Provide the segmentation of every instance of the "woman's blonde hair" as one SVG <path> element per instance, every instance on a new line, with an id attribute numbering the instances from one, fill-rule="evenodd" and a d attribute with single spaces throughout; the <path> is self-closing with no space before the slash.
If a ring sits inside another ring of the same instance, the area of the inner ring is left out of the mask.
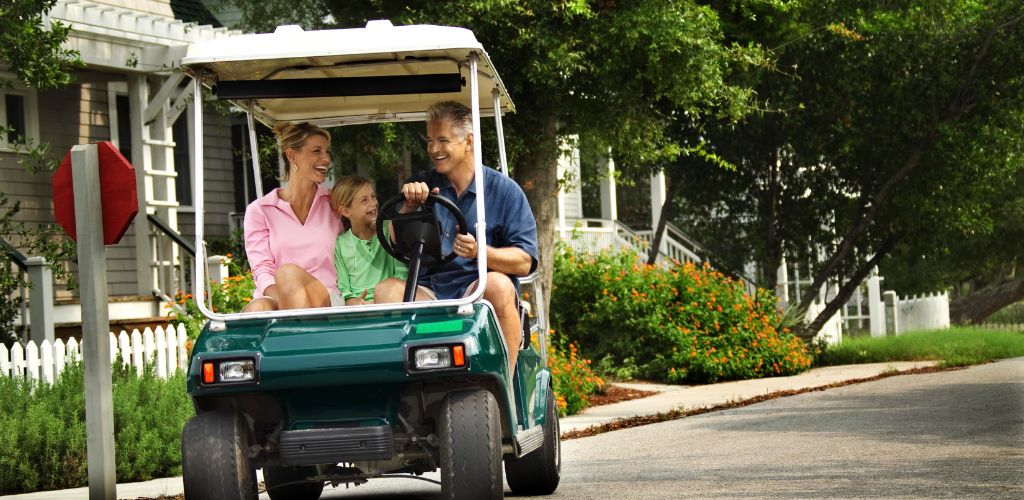
<path id="1" fill-rule="evenodd" d="M 351 221 L 346 217 L 340 215 L 340 207 L 350 207 L 357 192 L 367 185 L 372 185 L 371 181 L 364 177 L 356 175 L 347 175 L 338 179 L 331 192 L 331 206 L 333 211 L 341 217 L 345 228 L 350 230 L 351 226 Z"/>
<path id="2" fill-rule="evenodd" d="M 291 168 L 286 153 L 287 149 L 299 150 L 312 135 L 319 135 L 325 138 L 330 145 L 331 135 L 325 130 L 307 122 L 295 123 L 285 121 L 276 123 L 273 129 L 275 136 L 281 159 L 287 167 L 281 175 L 281 180 L 286 181 L 289 179 Z"/>

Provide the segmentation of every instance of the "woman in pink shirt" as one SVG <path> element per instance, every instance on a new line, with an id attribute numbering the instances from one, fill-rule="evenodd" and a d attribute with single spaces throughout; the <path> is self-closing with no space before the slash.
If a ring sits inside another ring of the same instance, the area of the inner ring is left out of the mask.
<path id="1" fill-rule="evenodd" d="M 325 130 L 310 124 L 281 122 L 274 127 L 282 160 L 289 166 L 281 178 L 287 182 L 286 187 L 275 190 L 256 200 L 247 207 L 244 222 L 245 248 L 256 286 L 253 300 L 244 308 L 245 312 L 318 307 L 343 304 L 338 291 L 333 256 L 335 242 L 343 224 L 330 207 L 330 191 L 319 186 L 325 181 L 330 163 L 330 136 Z"/>

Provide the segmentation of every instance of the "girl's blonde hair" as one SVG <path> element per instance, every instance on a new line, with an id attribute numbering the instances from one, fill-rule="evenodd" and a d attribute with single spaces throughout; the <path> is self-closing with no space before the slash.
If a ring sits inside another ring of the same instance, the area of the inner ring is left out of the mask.
<path id="1" fill-rule="evenodd" d="M 340 215 L 340 207 L 350 207 L 357 192 L 367 185 L 372 185 L 371 181 L 364 177 L 356 175 L 347 175 L 338 179 L 331 192 L 331 206 L 333 211 L 341 217 L 346 230 L 351 228 L 351 221 L 346 217 Z"/>
<path id="2" fill-rule="evenodd" d="M 319 135 L 325 138 L 329 146 L 331 139 L 330 134 L 325 130 L 307 122 L 295 123 L 285 121 L 276 123 L 273 129 L 279 151 L 280 157 L 284 164 L 288 166 L 281 175 L 281 180 L 286 181 L 289 179 L 291 169 L 286 154 L 287 149 L 299 150 L 312 135 Z"/>

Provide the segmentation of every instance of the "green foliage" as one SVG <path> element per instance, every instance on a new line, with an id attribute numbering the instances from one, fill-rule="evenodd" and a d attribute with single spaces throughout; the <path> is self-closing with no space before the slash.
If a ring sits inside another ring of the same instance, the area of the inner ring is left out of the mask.
<path id="1" fill-rule="evenodd" d="M 15 219 L 20 209 L 20 201 L 11 202 L 4 193 L 0 191 L 0 342 L 9 342 L 16 338 L 14 323 L 14 317 L 19 311 L 23 300 L 16 292 L 22 285 L 27 290 L 30 286 L 14 263 L 14 257 L 11 245 L 16 243 L 20 245 L 22 253 L 26 253 L 30 256 L 44 256 L 57 280 L 67 283 L 70 289 L 75 284 L 73 277 L 63 265 L 64 260 L 73 258 L 76 254 L 74 242 L 65 236 L 60 228 L 53 224 L 37 225 L 33 228 Z"/>
<path id="2" fill-rule="evenodd" d="M 1008 306 L 995 313 L 986 320 L 985 323 L 994 324 L 1003 324 L 1024 325 L 1024 302 L 1019 302 Z"/>
<path id="3" fill-rule="evenodd" d="M 87 485 L 87 464 L 83 369 L 79 363 L 67 368 L 53 384 L 37 383 L 18 378 L 0 377 L 0 425 L 5 430 L 0 435 L 0 495 L 23 492 L 81 487 Z M 151 370 L 139 378 L 131 371 L 116 368 L 113 375 L 113 392 L 117 478 L 119 482 L 137 481 L 180 474 L 180 436 L 185 422 L 192 414 L 192 408 L 184 389 L 184 375 L 179 374 L 165 381 L 155 377 Z"/>
<path id="4" fill-rule="evenodd" d="M 638 165 L 638 169 L 689 154 L 717 160 L 715 151 L 697 149 L 702 144 L 696 131 L 683 142 L 668 127 L 688 127 L 702 117 L 719 117 L 728 122 L 752 110 L 755 97 L 750 87 L 732 77 L 745 68 L 770 66 L 770 57 L 756 43 L 730 41 L 723 33 L 718 12 L 705 2 L 646 0 L 628 2 L 563 0 L 491 0 L 415 2 L 388 0 L 369 2 L 332 2 L 324 0 L 229 0 L 242 13 L 242 28 L 270 32 L 277 24 L 296 23 L 308 28 L 363 27 L 368 19 L 389 19 L 396 25 L 420 23 L 468 27 L 486 48 L 518 110 L 503 121 L 510 171 L 525 191 L 537 220 L 540 243 L 540 274 L 544 290 L 549 289 L 553 247 L 548 244 L 554 234 L 559 138 L 574 134 L 591 137 L 605 147 L 613 146 L 620 165 Z M 370 143 L 355 141 L 366 158 L 388 158 L 373 146 L 386 142 L 379 139 Z M 736 4 L 764 12 L 782 3 L 751 0 Z M 404 127 L 381 130 L 402 136 Z M 494 155 L 495 148 L 485 143 L 484 154 Z M 419 128 L 410 144 L 421 144 Z"/>
<path id="5" fill-rule="evenodd" d="M 680 171 L 683 199 L 675 221 L 732 264 L 757 261 L 763 286 L 771 287 L 782 255 L 791 263 L 822 262 L 817 254 L 823 250 L 834 266 L 814 278 L 844 281 L 894 239 L 893 260 L 880 266 L 888 284 L 906 292 L 931 291 L 973 278 L 980 286 L 1006 276 L 1022 256 L 1020 218 L 1024 81 L 1019 69 L 1024 62 L 1024 4 L 1014 0 L 914 0 L 894 3 L 851 0 L 803 0 L 774 15 L 747 16 L 723 13 L 726 37 L 771 46 L 779 69 L 749 75 L 768 112 L 750 114 L 738 123 L 712 124 L 705 137 L 716 154 L 739 167 L 734 174 L 704 164 Z"/>
<path id="6" fill-rule="evenodd" d="M 53 20 L 46 27 L 41 16 L 56 4 L 56 0 L 8 0 L 0 9 L 0 60 L 16 74 L 18 78 L 31 87 L 42 89 L 56 88 L 70 83 L 71 76 L 66 70 L 67 66 L 80 64 L 77 51 L 61 48 L 71 28 Z M 0 84 L 10 83 L 0 79 Z"/>
<path id="7" fill-rule="evenodd" d="M 906 333 L 897 336 L 877 337 L 862 337 L 845 339 L 838 345 L 826 348 L 818 357 L 817 363 L 824 366 L 848 364 L 896 361 L 939 361 L 941 366 L 962 366 L 983 363 L 999 359 L 1024 356 L 1024 336 L 1019 332 L 1011 332 L 973 328 L 952 328 L 945 330 Z"/>
<path id="8" fill-rule="evenodd" d="M 228 257 L 230 275 L 220 283 L 211 282 L 211 312 L 226 313 L 240 312 L 251 299 L 255 289 L 255 284 L 249 271 L 241 272 L 240 266 Z M 206 320 L 199 308 L 192 294 L 177 290 L 173 298 L 184 311 L 175 308 L 171 310 L 170 315 L 176 321 L 184 324 L 189 338 L 193 341 L 197 339 Z"/>
<path id="9" fill-rule="evenodd" d="M 224 255 L 228 260 L 229 271 L 230 275 L 235 276 L 241 275 L 250 270 L 244 244 L 244 229 L 238 228 L 225 238 L 215 238 L 208 241 L 208 255 Z"/>
<path id="10" fill-rule="evenodd" d="M 553 326 L 570 340 L 579 342 L 583 354 L 599 361 L 599 367 L 617 367 L 619 375 L 626 374 L 644 379 L 675 383 L 757 378 L 798 373 L 810 367 L 811 359 L 804 344 L 780 326 L 781 318 L 773 294 L 760 289 L 754 298 L 745 293 L 743 285 L 707 267 L 697 267 L 691 264 L 675 265 L 666 268 L 638 264 L 636 255 L 627 252 L 583 255 L 566 250 L 557 255 L 551 313 Z"/>

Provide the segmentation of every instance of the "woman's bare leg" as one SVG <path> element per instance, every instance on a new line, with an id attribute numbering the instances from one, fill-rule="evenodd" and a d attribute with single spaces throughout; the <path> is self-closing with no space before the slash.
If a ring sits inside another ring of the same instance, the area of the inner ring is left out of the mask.
<path id="1" fill-rule="evenodd" d="M 281 309 L 291 309 L 321 307 L 330 306 L 330 296 L 326 286 L 303 269 L 293 264 L 285 264 L 280 267 L 275 274 L 275 279 L 279 296 L 279 305 Z"/>
<path id="2" fill-rule="evenodd" d="M 273 311 L 278 309 L 277 301 L 268 296 L 264 296 L 252 300 L 243 308 L 242 312 L 258 312 Z"/>

